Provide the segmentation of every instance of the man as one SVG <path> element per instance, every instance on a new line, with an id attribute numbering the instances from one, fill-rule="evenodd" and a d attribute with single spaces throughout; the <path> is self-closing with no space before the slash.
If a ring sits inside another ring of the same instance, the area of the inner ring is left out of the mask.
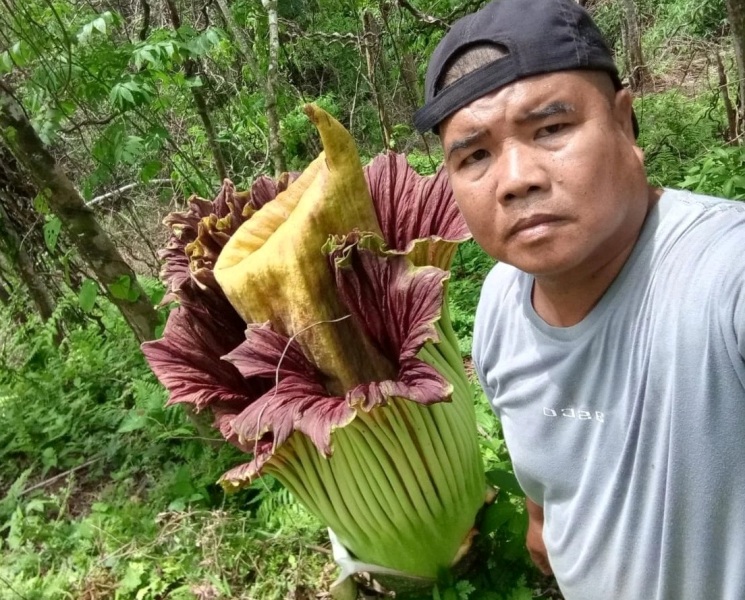
<path id="1" fill-rule="evenodd" d="M 526 494 L 530 522 L 527 543 L 532 556 L 543 572 L 553 572 L 567 600 L 742 600 L 745 596 L 745 358 L 745 205 L 674 190 L 655 189 L 647 183 L 631 97 L 622 86 L 608 47 L 588 14 L 572 0 L 498 0 L 455 24 L 432 55 L 426 78 L 426 104 L 414 118 L 418 129 L 438 132 L 455 197 L 476 241 L 499 262 L 486 279 L 476 317 L 473 356 L 483 387 L 501 421 L 517 477 Z"/>

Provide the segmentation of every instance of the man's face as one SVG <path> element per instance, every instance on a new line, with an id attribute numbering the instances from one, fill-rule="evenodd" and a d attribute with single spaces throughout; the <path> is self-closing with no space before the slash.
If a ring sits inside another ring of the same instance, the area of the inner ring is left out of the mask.
<path id="1" fill-rule="evenodd" d="M 539 277 L 589 276 L 633 244 L 647 211 L 649 194 L 641 152 L 635 143 L 631 123 L 631 99 L 625 90 L 615 93 L 607 75 L 594 72 L 566 71 L 522 79 L 480 98 L 448 118 L 440 127 L 446 163 L 455 198 L 476 241 L 493 257 Z"/>

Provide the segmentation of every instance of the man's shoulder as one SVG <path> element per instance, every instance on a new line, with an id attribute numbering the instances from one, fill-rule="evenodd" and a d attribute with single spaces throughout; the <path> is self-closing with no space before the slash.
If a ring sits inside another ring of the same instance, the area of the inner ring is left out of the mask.
<path id="1" fill-rule="evenodd" d="M 515 286 L 520 283 L 521 279 L 527 277 L 526 274 L 515 267 L 505 263 L 497 262 L 487 275 L 484 281 L 481 292 L 481 301 L 482 301 L 508 293 Z"/>
<path id="2" fill-rule="evenodd" d="M 490 338 L 496 324 L 501 319 L 513 320 L 517 311 L 521 310 L 525 293 L 525 286 L 529 286 L 532 280 L 530 276 L 510 265 L 503 263 L 496 263 L 484 280 L 476 311 L 474 327 L 474 353 L 477 349 L 483 338 Z"/>
<path id="3" fill-rule="evenodd" d="M 685 264 L 690 275 L 715 275 L 723 269 L 736 272 L 743 272 L 742 262 L 732 259 L 742 251 L 742 243 L 745 238 L 745 202 L 722 199 L 682 190 L 666 190 L 660 200 L 660 214 L 662 218 L 656 237 L 656 244 L 670 266 Z"/>
<path id="4" fill-rule="evenodd" d="M 496 263 L 485 278 L 482 286 L 476 313 L 477 321 L 483 319 L 485 315 L 492 312 L 497 307 L 505 308 L 518 305 L 521 295 L 520 291 L 526 283 L 525 282 L 530 276 L 512 266 L 505 263 Z"/>
<path id="5" fill-rule="evenodd" d="M 686 190 L 666 188 L 659 201 L 659 210 L 666 218 L 688 222 L 699 225 L 725 220 L 741 224 L 745 223 L 745 202 L 700 194 Z"/>

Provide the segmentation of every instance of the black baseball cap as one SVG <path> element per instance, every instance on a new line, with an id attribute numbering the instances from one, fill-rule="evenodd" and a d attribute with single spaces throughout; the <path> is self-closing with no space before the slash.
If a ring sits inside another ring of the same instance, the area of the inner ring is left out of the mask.
<path id="1" fill-rule="evenodd" d="M 482 9 L 458 20 L 437 46 L 430 60 L 425 79 L 425 105 L 414 114 L 414 125 L 420 133 L 431 129 L 436 134 L 441 122 L 453 113 L 484 95 L 519 79 L 551 72 L 580 69 L 605 71 L 609 74 L 617 90 L 623 87 L 610 50 L 597 26 L 587 11 L 573 0 L 494 0 Z M 453 60 L 470 47 L 483 44 L 494 45 L 504 50 L 505 55 L 465 75 L 443 89 L 439 89 L 440 81 Z M 633 114 L 634 133 L 638 136 L 638 122 Z"/>

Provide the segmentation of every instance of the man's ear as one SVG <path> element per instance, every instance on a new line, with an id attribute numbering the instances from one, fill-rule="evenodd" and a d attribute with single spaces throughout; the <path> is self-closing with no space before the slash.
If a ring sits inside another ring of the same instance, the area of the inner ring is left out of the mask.
<path id="1" fill-rule="evenodd" d="M 632 121 L 633 107 L 633 99 L 630 92 L 626 87 L 616 91 L 613 103 L 614 117 L 623 130 L 626 135 L 630 136 L 633 141 L 636 139 L 634 134 Z"/>
<path id="2" fill-rule="evenodd" d="M 631 95 L 627 88 L 622 88 L 616 92 L 613 103 L 614 118 L 621 127 L 627 137 L 636 145 L 636 139 L 634 133 L 632 121 L 633 107 L 633 100 Z"/>
<path id="3" fill-rule="evenodd" d="M 640 162 L 644 165 L 644 154 L 642 149 L 638 146 L 636 136 L 634 132 L 632 117 L 633 111 L 633 99 L 631 94 L 626 87 L 617 91 L 615 95 L 613 104 L 614 118 L 629 141 L 633 144 L 635 152 Z"/>

